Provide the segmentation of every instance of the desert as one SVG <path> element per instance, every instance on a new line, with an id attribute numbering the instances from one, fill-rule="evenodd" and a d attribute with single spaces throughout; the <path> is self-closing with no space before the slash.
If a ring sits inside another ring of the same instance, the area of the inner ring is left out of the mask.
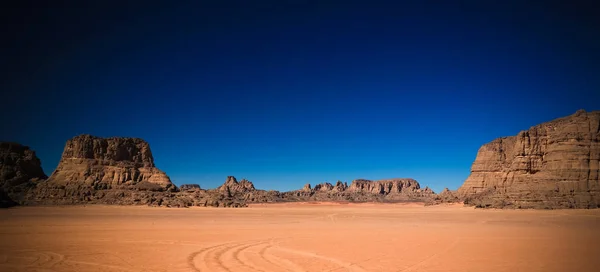
<path id="1" fill-rule="evenodd" d="M 522 271 L 559 272 L 600 271 L 600 16 L 597 1 L 162 1 L 120 1 L 14 1 L 3 9 L 3 28 L 0 133 L 0 272 L 159 272 L 500 272 Z"/>
<path id="2" fill-rule="evenodd" d="M 486 210 L 455 204 L 428 206 L 416 204 L 399 204 L 307 202 L 303 203 L 254 204 L 242 209 L 204 208 L 174 209 L 155 207 L 90 205 L 86 206 L 24 207 L 0 210 L 0 267 L 2 271 L 264 271 L 531 271 L 598 271 L 600 251 L 600 210 Z"/>
<path id="3" fill-rule="evenodd" d="M 300 190 L 284 191 L 257 189 L 251 181 L 228 176 L 221 186 L 206 189 L 197 184 L 174 184 L 166 173 L 156 167 L 149 143 L 142 139 L 117 137 L 105 138 L 84 134 L 67 140 L 59 165 L 49 177 L 44 173 L 34 150 L 15 142 L 0 142 L 2 206 L 13 208 L 0 210 L 0 267 L 5 271 L 322 271 L 596 271 L 600 263 L 600 212 L 598 200 L 598 174 L 600 111 L 577 113 L 535 126 L 514 136 L 501 138 L 481 146 L 471 170 L 471 174 L 457 191 L 445 189 L 437 193 L 412 178 L 393 178 L 377 180 L 357 179 L 350 182 L 306 184 Z"/>

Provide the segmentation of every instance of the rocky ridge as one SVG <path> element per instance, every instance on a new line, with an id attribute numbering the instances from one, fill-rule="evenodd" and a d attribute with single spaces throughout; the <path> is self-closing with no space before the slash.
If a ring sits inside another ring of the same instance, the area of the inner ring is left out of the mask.
<path id="1" fill-rule="evenodd" d="M 503 207 L 552 209 L 557 208 L 600 208 L 600 111 L 588 112 L 579 109 L 575 114 L 540 124 L 521 132 L 515 136 L 499 138 L 482 146 L 479 150 L 471 169 L 471 174 L 458 190 L 459 198 L 464 199 L 465 204 L 480 207 L 505 208 Z"/>
<path id="2" fill-rule="evenodd" d="M 308 183 L 298 190 L 286 192 L 259 190 L 250 181 L 229 176 L 222 185 L 214 189 L 202 189 L 198 184 L 185 184 L 178 188 L 163 171 L 156 168 L 149 144 L 140 138 L 103 138 L 86 135 L 77 136 L 67 141 L 59 165 L 49 178 L 45 175 L 33 150 L 16 143 L 0 142 L 0 207 L 16 205 L 96 204 L 141 205 L 179 207 L 197 206 L 242 207 L 250 203 L 302 201 L 393 202 L 415 201 L 430 204 L 461 202 L 479 207 L 506 208 L 600 208 L 600 111 L 592 112 L 579 111 L 572 115 L 541 124 L 521 132 L 516 136 L 499 138 L 481 147 L 473 164 L 470 176 L 457 191 L 444 190 L 437 195 L 429 187 L 422 188 L 416 180 L 407 178 L 376 180 L 356 179 L 349 184 L 339 181 L 334 184 L 326 182 L 312 186 Z"/>
<path id="3" fill-rule="evenodd" d="M 359 179 L 352 181 L 350 185 L 339 181 L 334 185 L 330 183 L 324 183 L 318 184 L 311 188 L 311 184 L 306 184 L 302 189 L 284 193 L 288 199 L 293 199 L 296 201 L 340 201 L 363 202 L 402 202 L 406 201 L 429 202 L 432 200 L 435 194 L 429 187 L 421 188 L 419 183 L 416 180 L 407 178 L 398 178 L 394 179 L 388 179 L 375 181 L 363 179 Z"/>
<path id="4" fill-rule="evenodd" d="M 100 204 L 163 206 L 176 207 L 201 206 L 230 207 L 243 207 L 250 203 L 259 203 L 301 201 L 355 201 L 359 202 L 376 201 L 386 202 L 409 201 L 429 201 L 435 194 L 428 188 L 422 189 L 415 179 L 392 179 L 376 181 L 361 179 L 356 180 L 349 184 L 339 181 L 334 184 L 325 182 L 314 186 L 307 184 L 300 190 L 287 192 L 256 189 L 253 183 L 245 179 L 238 181 L 234 176 L 229 176 L 222 185 L 214 189 L 203 189 L 197 184 L 185 184 L 177 188 L 166 174 L 155 166 L 153 156 L 148 143 L 138 138 L 102 138 L 89 135 L 79 135 L 67 141 L 59 164 L 50 177 L 46 177 L 41 169 L 39 160 L 32 151 L 26 148 L 9 156 L 12 160 L 3 159 L 3 169 L 2 184 L 22 183 L 27 185 L 17 194 L 16 201 L 1 194 L 3 206 L 18 205 L 47 205 Z M 21 170 L 15 170 L 16 161 L 22 164 Z M 10 145 L 10 150 L 14 150 L 16 145 Z"/>

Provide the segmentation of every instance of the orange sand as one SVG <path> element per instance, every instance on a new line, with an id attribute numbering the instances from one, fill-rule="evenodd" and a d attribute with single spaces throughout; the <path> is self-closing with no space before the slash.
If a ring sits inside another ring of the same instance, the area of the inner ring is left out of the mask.
<path id="1" fill-rule="evenodd" d="M 71 207 L 31 207 L 0 210 L 0 271 L 251 271 L 461 271 L 600 271 L 600 210 L 567 210 L 545 211 L 521 210 L 477 210 L 456 205 L 423 207 L 417 204 L 381 204 L 289 203 L 285 204 L 255 205 L 243 209 L 199 208 L 181 209 L 103 206 Z"/>

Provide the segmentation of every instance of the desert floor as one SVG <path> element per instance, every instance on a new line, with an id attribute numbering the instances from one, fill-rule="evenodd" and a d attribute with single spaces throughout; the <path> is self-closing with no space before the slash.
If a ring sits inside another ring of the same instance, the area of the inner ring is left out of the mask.
<path id="1" fill-rule="evenodd" d="M 600 271 L 600 210 L 477 210 L 457 205 L 423 207 L 415 204 L 371 204 L 296 203 L 257 205 L 247 208 L 199 208 L 177 209 L 141 207 L 94 206 L 81 207 L 28 207 L 0 210 L 0 271 L 462 271 Z"/>

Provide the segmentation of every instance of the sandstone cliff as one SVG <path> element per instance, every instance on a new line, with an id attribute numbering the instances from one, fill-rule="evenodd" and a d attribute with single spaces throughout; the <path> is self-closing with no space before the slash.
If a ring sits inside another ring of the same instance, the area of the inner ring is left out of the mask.
<path id="1" fill-rule="evenodd" d="M 600 111 L 588 112 L 581 110 L 572 115 L 531 127 L 528 131 L 522 131 L 516 136 L 500 138 L 482 146 L 479 150 L 471 169 L 471 174 L 458 190 L 459 196 L 465 200 L 465 204 L 476 205 L 482 207 L 550 208 L 600 208 L 600 185 L 599 181 L 600 157 Z"/>
<path id="2" fill-rule="evenodd" d="M 191 201 L 176 193 L 177 189 L 165 173 L 155 167 L 149 144 L 141 139 L 135 138 L 102 138 L 89 135 L 79 135 L 67 141 L 60 162 L 56 169 L 46 181 L 37 182 L 33 188 L 29 190 L 21 204 L 27 205 L 84 204 L 111 204 L 134 205 L 170 206 L 186 206 Z"/>
<path id="3" fill-rule="evenodd" d="M 49 178 L 47 182 L 62 185 L 68 185 L 73 184 L 91 186 L 104 189 L 111 188 L 135 187 L 152 190 L 166 190 L 174 186 L 167 175 L 162 171 L 156 168 L 149 144 L 140 138 L 102 138 L 89 135 L 81 135 L 68 140 L 64 149 L 59 165 Z"/>

